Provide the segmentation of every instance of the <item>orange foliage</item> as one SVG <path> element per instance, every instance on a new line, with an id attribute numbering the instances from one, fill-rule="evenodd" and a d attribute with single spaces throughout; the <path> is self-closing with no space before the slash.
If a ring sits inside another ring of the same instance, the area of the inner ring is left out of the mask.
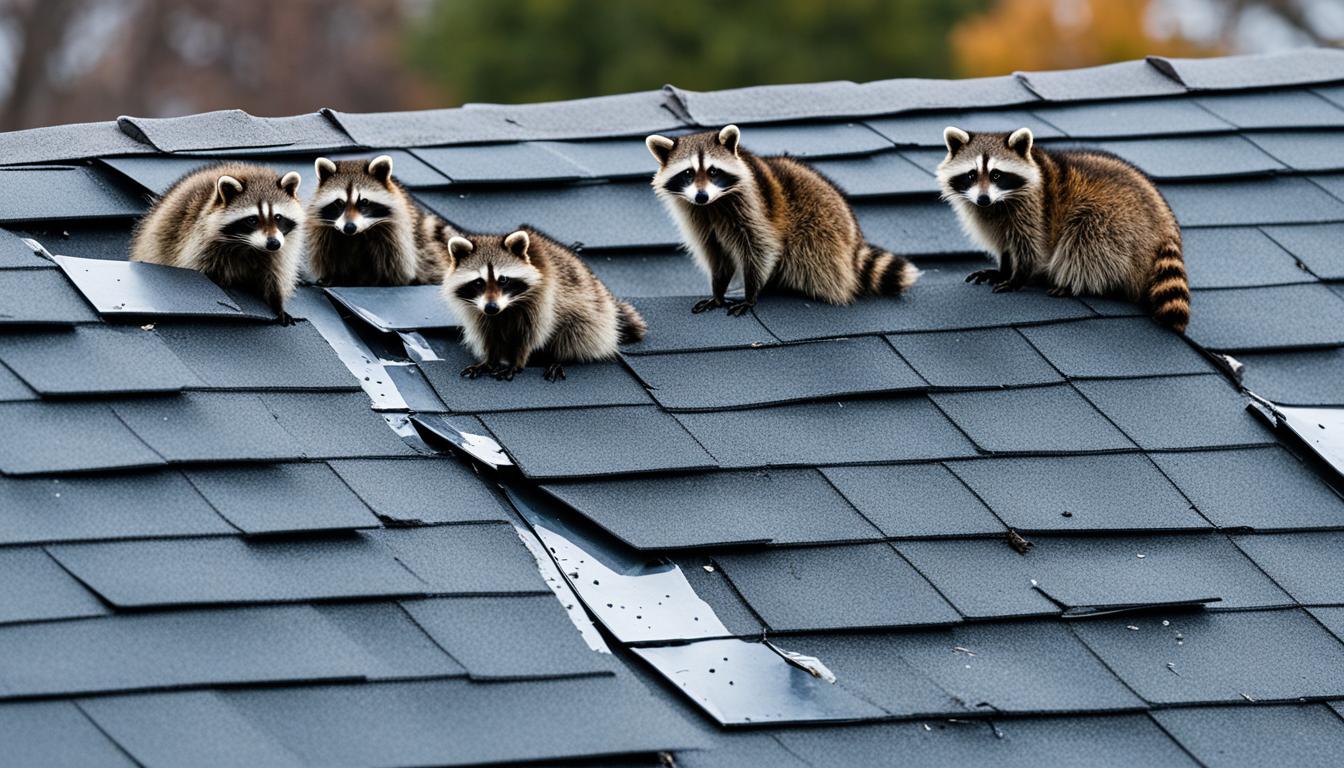
<path id="1" fill-rule="evenodd" d="M 1189 57 L 1217 55 L 1222 52 L 1217 46 L 1202 45 L 1178 36 L 1163 37 L 1153 31 L 1150 22 L 1151 0 L 998 0 L 986 11 L 963 19 L 948 35 L 956 68 L 962 76 L 985 76 L 1006 74 L 1018 70 L 1050 70 L 1083 67 L 1156 55 Z"/>

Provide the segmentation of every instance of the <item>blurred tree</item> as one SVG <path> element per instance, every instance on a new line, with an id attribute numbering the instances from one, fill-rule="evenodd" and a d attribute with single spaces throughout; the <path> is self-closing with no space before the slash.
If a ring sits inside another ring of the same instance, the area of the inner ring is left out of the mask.
<path id="1" fill-rule="evenodd" d="M 1151 0 L 998 0 L 991 9 L 958 22 L 950 34 L 950 44 L 960 76 L 984 76 L 1006 74 L 1018 70 L 1050 70 L 1082 67 L 1158 55 L 1190 57 L 1216 55 L 1223 51 L 1218 44 L 1202 44 L 1176 36 L 1162 37 L 1151 30 Z"/>
<path id="2" fill-rule="evenodd" d="M 541 101 L 657 88 L 668 82 L 696 90 L 763 84 L 841 79 L 866 80 L 903 76 L 948 77 L 952 72 L 944 41 L 949 28 L 966 13 L 986 8 L 989 0 L 835 0 L 823 3 L 812 0 L 678 0 L 674 2 L 587 0 L 436 0 L 412 27 L 409 60 L 436 82 L 452 100 L 464 101 Z"/>

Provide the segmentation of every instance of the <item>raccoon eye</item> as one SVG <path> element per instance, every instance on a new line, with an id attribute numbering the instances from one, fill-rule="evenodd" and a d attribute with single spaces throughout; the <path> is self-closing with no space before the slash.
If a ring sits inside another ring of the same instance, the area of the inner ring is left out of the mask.
<path id="1" fill-rule="evenodd" d="M 719 174 L 719 170 L 715 167 L 710 167 L 707 172 L 707 173 L 710 178 L 716 178 Z"/>
<path id="2" fill-rule="evenodd" d="M 481 278 L 476 278 L 472 283 L 473 286 L 477 288 L 483 288 L 485 285 L 485 280 Z"/>
<path id="3" fill-rule="evenodd" d="M 278 225 L 282 225 L 287 222 L 287 218 L 279 214 L 275 214 L 273 217 L 274 222 Z"/>
<path id="4" fill-rule="evenodd" d="M 246 225 L 251 228 L 256 228 L 259 224 L 259 217 L 255 216 L 249 216 L 245 221 Z"/>
<path id="5" fill-rule="evenodd" d="M 510 278 L 507 276 L 499 276 L 497 279 L 497 283 L 501 286 L 506 285 L 510 282 Z"/>
<path id="6" fill-rule="evenodd" d="M 369 207 L 369 202 L 364 199 L 360 199 L 356 205 L 357 210 L 361 212 L 366 212 Z"/>
<path id="7" fill-rule="evenodd" d="M 693 179 L 695 175 L 694 169 L 687 168 L 681 175 L 685 178 L 688 179 Z"/>
<path id="8" fill-rule="evenodd" d="M 978 171 L 973 170 L 966 173 L 966 178 L 971 181 L 977 180 L 978 176 Z"/>
<path id="9" fill-rule="evenodd" d="M 1001 177 L 1001 171 L 995 170 L 990 172 L 990 179 L 995 182 L 999 181 Z"/>

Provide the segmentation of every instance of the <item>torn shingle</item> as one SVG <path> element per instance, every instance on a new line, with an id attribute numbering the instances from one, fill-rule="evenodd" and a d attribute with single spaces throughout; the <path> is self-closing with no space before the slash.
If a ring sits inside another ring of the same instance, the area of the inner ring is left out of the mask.
<path id="1" fill-rule="evenodd" d="M 106 405 L 99 403 L 66 403 L 15 402 L 0 404 L 0 433 L 7 436 L 0 444 L 0 473 L 15 475 L 145 467 L 162 465 L 165 459 L 144 443 Z"/>
<path id="2" fill-rule="evenodd" d="M 146 202 L 110 183 L 93 168 L 86 166 L 33 166 L 24 168 L 0 168 L 0 222 L 30 222 L 72 219 L 129 218 L 141 215 L 149 207 Z"/>
<path id="3" fill-rule="evenodd" d="M 501 501 L 465 463 L 448 459 L 355 459 L 332 461 L 330 465 L 347 485 L 382 519 L 393 525 L 430 525 L 448 523 L 503 521 L 508 519 Z"/>
<path id="4" fill-rule="evenodd" d="M 1022 328 L 1021 332 L 1033 346 L 1064 374 L 1071 378 L 1128 378 L 1213 373 L 1214 368 L 1179 336 L 1147 319 L 1102 318 L 1070 323 L 1065 323 Z"/>
<path id="5" fill-rule="evenodd" d="M 922 390 L 928 385 L 882 339 L 870 337 L 751 349 L 630 356 L 627 362 L 662 407 L 669 411 L 703 411 L 823 399 L 839 396 Z"/>
<path id="6" fill-rule="evenodd" d="M 1266 233 L 1281 228 L 1218 227 L 1189 229 L 1182 233 L 1183 255 L 1191 289 L 1251 287 L 1315 282 L 1312 274 L 1299 267 L 1292 254 Z M 1332 225 L 1305 225 L 1281 229 L 1318 229 Z"/>
<path id="7" fill-rule="evenodd" d="M 67 277 L 100 314 L 108 316 L 133 316 L 224 317 L 246 319 L 273 320 L 274 316 L 258 299 L 240 293 L 237 297 L 225 292 L 202 273 L 193 270 L 139 262 L 81 258 L 57 255 L 56 259 Z"/>
<path id="8" fill-rule="evenodd" d="M 11 324 L 68 326 L 77 323 L 95 321 L 97 317 L 63 275 L 49 269 L 31 270 L 4 270 L 0 284 L 0 327 Z"/>
<path id="9" fill-rule="evenodd" d="M 1102 381 L 1080 381 L 1075 385 L 1094 405 L 1141 447 L 1147 450 L 1176 450 L 1190 448 L 1252 446 L 1273 443 L 1275 438 L 1245 410 L 1246 401 L 1228 382 L 1217 376 L 1189 376 L 1183 377 Z"/>
<path id="10" fill-rule="evenodd" d="M 814 470 L 783 470 L 779 471 L 715 473 L 592 481 L 546 485 L 546 491 L 636 549 L 678 549 L 772 541 L 776 544 L 871 540 L 881 535 Z"/>
<path id="11" fill-rule="evenodd" d="M 873 628 L 954 623 L 962 618 L 930 584 L 887 543 L 768 549 L 760 552 L 720 555 L 715 558 L 737 590 L 771 630 L 777 632 Z"/>
<path id="12" fill-rule="evenodd" d="M 322 464 L 276 464 L 266 466 L 187 470 L 187 476 L 192 484 L 226 520 L 246 534 L 271 534 L 304 531 L 344 530 L 379 527 L 379 521 L 330 468 Z"/>
<path id="13" fill-rule="evenodd" d="M 0 705 L 0 741 L 6 745 L 6 759 L 21 765 L 57 764 L 74 768 L 93 768 L 100 765 L 109 768 L 131 768 L 139 764 L 131 760 L 119 745 L 89 719 L 74 701 L 32 701 Z"/>
<path id="14" fill-rule="evenodd" d="M 1032 91 L 1047 101 L 1061 101 L 1115 99 L 1183 94 L 1185 90 L 1180 83 L 1146 61 L 1136 60 L 1063 71 L 1019 72 L 1015 74 Z"/>
<path id="15" fill-rule="evenodd" d="M 0 549 L 0 598 L 0 625 L 15 623 L 80 618 L 106 615 L 109 611 L 96 596 L 77 581 L 40 548 L 34 547 Z M 0 669 L 0 695 L 12 693 L 6 672 Z"/>
<path id="16" fill-rule="evenodd" d="M 1328 486 L 1308 467 L 1279 446 L 1263 448 L 1213 452 L 1153 453 L 1152 459 L 1206 517 L 1222 528 L 1248 528 L 1260 530 L 1344 527 L 1344 500 Z"/>
<path id="17" fill-rule="evenodd" d="M 1091 404 L 1067 384 L 1029 389 L 958 393 L 934 393 L 929 396 L 982 450 L 997 454 L 1024 454 L 1122 451 L 1132 449 L 1134 445 L 1103 417 Z"/>
<path id="18" fill-rule="evenodd" d="M 6 334 L 0 337 L 0 361 L 43 396 L 155 393 L 174 393 L 202 383 L 156 335 L 134 327 L 99 326 L 79 326 L 64 332 Z"/>
<path id="19" fill-rule="evenodd" d="M 860 467 L 832 467 L 823 469 L 822 473 L 857 510 L 887 537 L 898 538 L 912 537 L 967 536 L 1005 533 L 1005 527 L 965 485 L 941 464 Z"/>
<path id="20" fill-rule="evenodd" d="M 907 362 L 933 386 L 946 389 L 988 388 L 1056 383 L 1062 380 L 1059 373 L 1014 328 L 993 328 L 981 330 L 913 333 L 887 336 L 890 342 Z M 994 360 L 993 365 L 986 365 L 986 360 Z"/>
<path id="21" fill-rule="evenodd" d="M 1208 529 L 1210 525 L 1148 459 L 1142 455 L 1120 454 L 1112 455 L 1015 458 L 952 462 L 947 466 L 971 488 L 1009 528 L 1024 531 L 1066 532 L 1071 531 L 1146 531 Z"/>
<path id="22" fill-rule="evenodd" d="M 809 466 L 861 463 L 877 463 L 974 455 L 974 447 L 926 398 L 917 396 L 873 401 L 825 402 L 726 412 L 676 414 L 676 418 L 724 467 Z"/>
<path id="23" fill-rule="evenodd" d="M 378 331 L 389 332 L 454 328 L 460 323 L 444 300 L 439 286 L 425 285 L 421 286 L 334 287 L 326 289 L 326 294 Z"/>

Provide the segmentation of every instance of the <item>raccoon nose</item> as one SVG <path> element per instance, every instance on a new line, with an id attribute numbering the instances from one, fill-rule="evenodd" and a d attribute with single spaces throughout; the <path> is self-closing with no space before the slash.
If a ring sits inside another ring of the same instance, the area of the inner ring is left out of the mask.
<path id="1" fill-rule="evenodd" d="M 497 303 L 493 302 L 489 302 L 484 305 L 483 311 L 488 315 L 495 315 L 499 313 L 500 309 Z"/>
<path id="2" fill-rule="evenodd" d="M 977 205 L 981 207 L 988 207 L 991 203 L 991 198 L 986 194 L 980 194 L 976 201 Z"/>
<path id="3" fill-rule="evenodd" d="M 357 228 L 356 224 L 353 222 L 346 222 L 343 228 L 343 232 L 348 235 L 356 233 Z"/>
<path id="4" fill-rule="evenodd" d="M 702 190 L 696 192 L 695 199 L 695 204 L 704 204 L 708 202 L 709 196 L 707 192 Z"/>
<path id="5" fill-rule="evenodd" d="M 267 250 L 272 251 L 276 251 L 280 249 L 282 245 L 281 241 L 275 237 L 270 237 L 267 239 L 266 246 Z"/>

